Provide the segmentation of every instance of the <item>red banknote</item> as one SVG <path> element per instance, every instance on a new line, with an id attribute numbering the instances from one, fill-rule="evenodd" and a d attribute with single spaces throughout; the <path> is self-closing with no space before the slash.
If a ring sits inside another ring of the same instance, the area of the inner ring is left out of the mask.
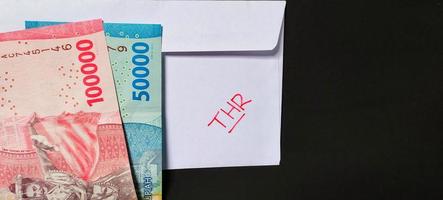
<path id="1" fill-rule="evenodd" d="M 137 199 L 130 170 L 127 149 L 123 131 L 102 22 L 101 19 L 0 34 L 0 199 Z"/>

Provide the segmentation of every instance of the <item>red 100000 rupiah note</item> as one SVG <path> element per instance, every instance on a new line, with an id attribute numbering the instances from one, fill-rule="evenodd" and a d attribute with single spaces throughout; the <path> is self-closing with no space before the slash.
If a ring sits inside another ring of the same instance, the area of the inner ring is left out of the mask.
<path id="1" fill-rule="evenodd" d="M 137 199 L 130 171 L 128 157 L 110 64 L 101 20 L 88 21 L 0 34 L 0 199 L 122 199 Z"/>

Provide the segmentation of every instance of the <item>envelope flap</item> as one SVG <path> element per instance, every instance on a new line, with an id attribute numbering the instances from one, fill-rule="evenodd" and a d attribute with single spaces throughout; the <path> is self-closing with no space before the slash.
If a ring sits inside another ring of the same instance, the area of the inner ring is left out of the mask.
<path id="1" fill-rule="evenodd" d="M 191 2 L 187 1 L 182 1 L 178 2 L 162 2 L 157 12 L 163 16 L 152 15 L 152 21 L 161 21 L 164 27 L 164 51 L 169 52 L 226 51 L 247 51 L 270 50 L 274 49 L 278 41 L 283 20 L 285 5 L 286 1 L 195 1 Z"/>

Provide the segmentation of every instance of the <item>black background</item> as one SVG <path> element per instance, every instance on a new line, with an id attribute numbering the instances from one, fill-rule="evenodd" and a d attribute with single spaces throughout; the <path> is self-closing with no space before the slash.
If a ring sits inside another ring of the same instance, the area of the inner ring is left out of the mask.
<path id="1" fill-rule="evenodd" d="M 169 200 L 254 200 L 359 199 L 443 199 L 443 26 L 443 1 L 361 1 L 297 0 L 287 2 L 285 28 L 285 52 L 282 125 L 282 157 L 281 166 L 166 171 L 164 176 L 164 199 Z"/>

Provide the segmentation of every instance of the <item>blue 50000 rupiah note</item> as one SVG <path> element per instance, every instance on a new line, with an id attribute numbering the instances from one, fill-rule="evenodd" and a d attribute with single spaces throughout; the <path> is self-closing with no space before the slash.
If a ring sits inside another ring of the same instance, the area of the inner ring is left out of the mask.
<path id="1" fill-rule="evenodd" d="M 161 51 L 162 25 L 140 24 L 129 24 L 105 23 L 104 28 L 106 35 L 106 39 L 116 87 L 120 109 L 124 125 L 131 163 L 132 171 L 135 178 L 138 196 L 142 199 L 162 200 L 162 85 L 162 66 Z M 59 24 L 64 22 L 52 22 L 26 21 L 26 29 Z"/>

